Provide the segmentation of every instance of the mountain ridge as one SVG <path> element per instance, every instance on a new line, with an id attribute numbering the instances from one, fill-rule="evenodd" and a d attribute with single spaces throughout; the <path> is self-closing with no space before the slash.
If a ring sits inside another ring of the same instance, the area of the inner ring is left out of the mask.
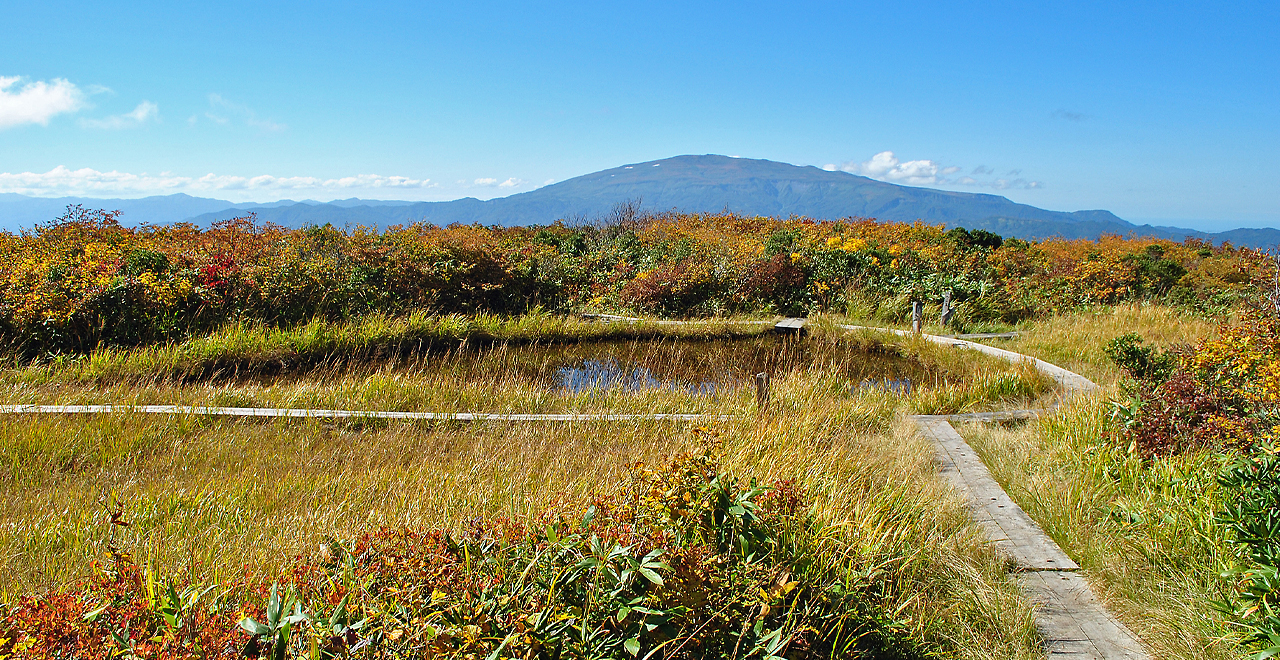
<path id="1" fill-rule="evenodd" d="M 712 155 L 686 155 L 601 170 L 530 191 L 484 201 L 470 197 L 444 202 L 345 199 L 323 203 L 312 200 L 238 204 L 183 194 L 128 200 L 97 200 L 89 198 L 47 199 L 0 193 L 0 229 L 34 225 L 32 218 L 43 212 L 42 222 L 53 218 L 52 203 L 80 203 L 91 206 L 109 201 L 132 224 L 186 221 L 203 226 L 252 211 L 263 221 L 294 227 L 312 224 L 384 226 L 420 221 L 443 225 L 454 223 L 494 225 L 548 224 L 557 220 L 580 221 L 607 215 L 619 202 L 639 200 L 646 211 L 728 212 L 779 217 L 800 216 L 822 219 L 861 217 L 904 222 L 916 221 L 985 230 L 1016 238 L 1096 238 L 1104 233 L 1151 236 L 1181 240 L 1188 237 L 1258 247 L 1280 245 L 1280 229 L 1244 228 L 1215 233 L 1130 223 L 1105 210 L 1051 211 L 1012 201 L 1000 195 L 949 191 L 898 185 L 844 172 L 764 160 Z"/>

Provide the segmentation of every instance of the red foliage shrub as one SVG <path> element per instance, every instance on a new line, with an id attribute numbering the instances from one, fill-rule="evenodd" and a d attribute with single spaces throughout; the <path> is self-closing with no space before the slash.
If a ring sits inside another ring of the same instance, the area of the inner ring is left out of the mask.
<path id="1" fill-rule="evenodd" d="M 1221 448 L 1230 443 L 1232 438 L 1239 437 L 1238 431 L 1242 425 L 1252 426 L 1251 422 L 1231 411 L 1220 399 L 1215 392 L 1198 382 L 1193 375 L 1179 371 L 1164 382 L 1142 394 L 1142 409 L 1128 429 L 1129 437 L 1143 456 L 1149 457 L 1169 455 L 1200 448 Z"/>
<path id="2" fill-rule="evenodd" d="M 623 304 L 639 310 L 666 315 L 686 315 L 701 307 L 706 311 L 713 311 L 705 308 L 719 292 L 721 285 L 709 264 L 689 259 L 671 264 L 663 265 L 641 273 L 623 287 L 620 293 L 620 299 Z"/>
<path id="3" fill-rule="evenodd" d="M 777 254 L 771 258 L 754 261 L 747 269 L 744 277 L 739 280 L 733 292 L 733 299 L 737 307 L 741 309 L 775 308 L 778 312 L 788 314 L 802 313 L 804 307 L 803 300 L 807 279 L 806 273 L 789 254 Z"/>

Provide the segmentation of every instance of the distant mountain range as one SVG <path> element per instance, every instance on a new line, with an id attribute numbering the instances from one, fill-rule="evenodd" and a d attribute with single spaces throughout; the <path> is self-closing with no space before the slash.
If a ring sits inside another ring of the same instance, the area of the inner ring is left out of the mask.
<path id="1" fill-rule="evenodd" d="M 803 216 L 819 219 L 862 217 L 909 222 L 919 219 L 929 223 L 988 230 L 1008 237 L 1031 239 L 1053 237 L 1094 239 L 1105 233 L 1151 236 L 1181 240 L 1189 236 L 1250 247 L 1280 246 L 1280 229 L 1238 229 L 1217 233 L 1129 223 L 1104 210 L 1057 212 L 1017 203 L 998 195 L 945 191 L 892 184 L 851 174 L 764 160 L 707 155 L 678 157 L 629 165 L 592 173 L 523 193 L 484 201 L 468 198 L 445 202 L 380 201 L 352 199 L 327 202 L 288 200 L 265 204 L 241 204 L 180 194 L 135 199 L 39 198 L 0 193 L 0 229 L 11 231 L 54 219 L 70 204 L 123 211 L 122 219 L 131 224 L 160 224 L 184 221 L 203 225 L 255 211 L 259 220 L 292 227 L 330 223 L 336 226 L 386 226 L 417 221 L 508 226 L 594 219 L 609 214 L 620 202 L 639 201 L 644 209 L 657 211 L 716 212 L 727 210 L 744 214 L 782 217 Z"/>

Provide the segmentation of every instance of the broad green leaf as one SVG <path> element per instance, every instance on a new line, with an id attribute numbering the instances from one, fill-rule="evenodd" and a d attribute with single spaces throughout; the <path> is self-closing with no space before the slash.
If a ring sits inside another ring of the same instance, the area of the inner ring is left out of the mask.
<path id="1" fill-rule="evenodd" d="M 650 582 L 661 587 L 664 583 L 662 577 L 657 572 L 645 567 L 641 567 L 637 571 Z"/>

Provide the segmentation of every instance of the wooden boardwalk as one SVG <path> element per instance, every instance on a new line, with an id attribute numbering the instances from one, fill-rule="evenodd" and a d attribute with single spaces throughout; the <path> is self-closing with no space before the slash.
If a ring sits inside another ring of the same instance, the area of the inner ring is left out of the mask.
<path id="1" fill-rule="evenodd" d="M 130 414 L 201 415 L 279 418 L 422 420 L 473 422 L 491 421 L 506 422 L 623 422 L 646 421 L 728 421 L 732 416 L 681 413 L 625 414 L 459 413 L 380 411 L 324 409 L 260 408 L 164 405 L 0 405 L 0 414 Z"/>
<path id="2" fill-rule="evenodd" d="M 1003 489 L 976 453 L 951 425 L 951 421 L 995 421 L 1036 418 L 1042 411 L 1016 410 L 1004 412 L 912 417 L 921 435 L 934 443 L 941 474 L 966 501 L 971 516 L 1001 553 L 1014 564 L 1023 593 L 1036 607 L 1036 624 L 1046 644 L 1046 656 L 1053 660 L 1149 660 L 1149 656 L 1133 633 L 1107 611 L 1080 572 L 1080 568 Z M 1036 368 L 1058 382 L 1069 395 L 1097 390 L 1097 385 L 1086 378 L 1055 365 L 1014 352 L 952 337 L 921 335 L 930 341 L 978 351 L 1014 362 L 1033 361 Z M 910 333 L 889 330 L 901 335 Z"/>
<path id="3" fill-rule="evenodd" d="M 1133 633 L 1105 609 L 1085 579 L 1077 572 L 1081 569 L 996 482 L 978 456 L 944 417 L 914 416 L 913 420 L 922 435 L 935 443 L 942 476 L 967 500 L 971 515 L 997 547 L 997 551 L 1015 565 L 1022 591 L 1035 606 L 1037 627 L 1045 641 L 1047 657 L 1053 660 L 1081 659 L 1100 660 L 1148 660 L 1148 656 Z"/>
<path id="4" fill-rule="evenodd" d="M 1052 378 L 1070 394 L 1092 391 L 1097 389 L 1097 385 L 1085 377 L 1053 364 L 1035 358 L 1011 351 L 954 337 L 948 337 L 925 334 L 919 334 L 921 338 L 935 343 L 973 350 L 1014 363 L 1031 363 L 1042 373 Z M 878 331 L 908 337 L 916 334 L 906 330 L 850 325 L 840 325 L 841 328 L 852 331 L 867 330 Z"/>

